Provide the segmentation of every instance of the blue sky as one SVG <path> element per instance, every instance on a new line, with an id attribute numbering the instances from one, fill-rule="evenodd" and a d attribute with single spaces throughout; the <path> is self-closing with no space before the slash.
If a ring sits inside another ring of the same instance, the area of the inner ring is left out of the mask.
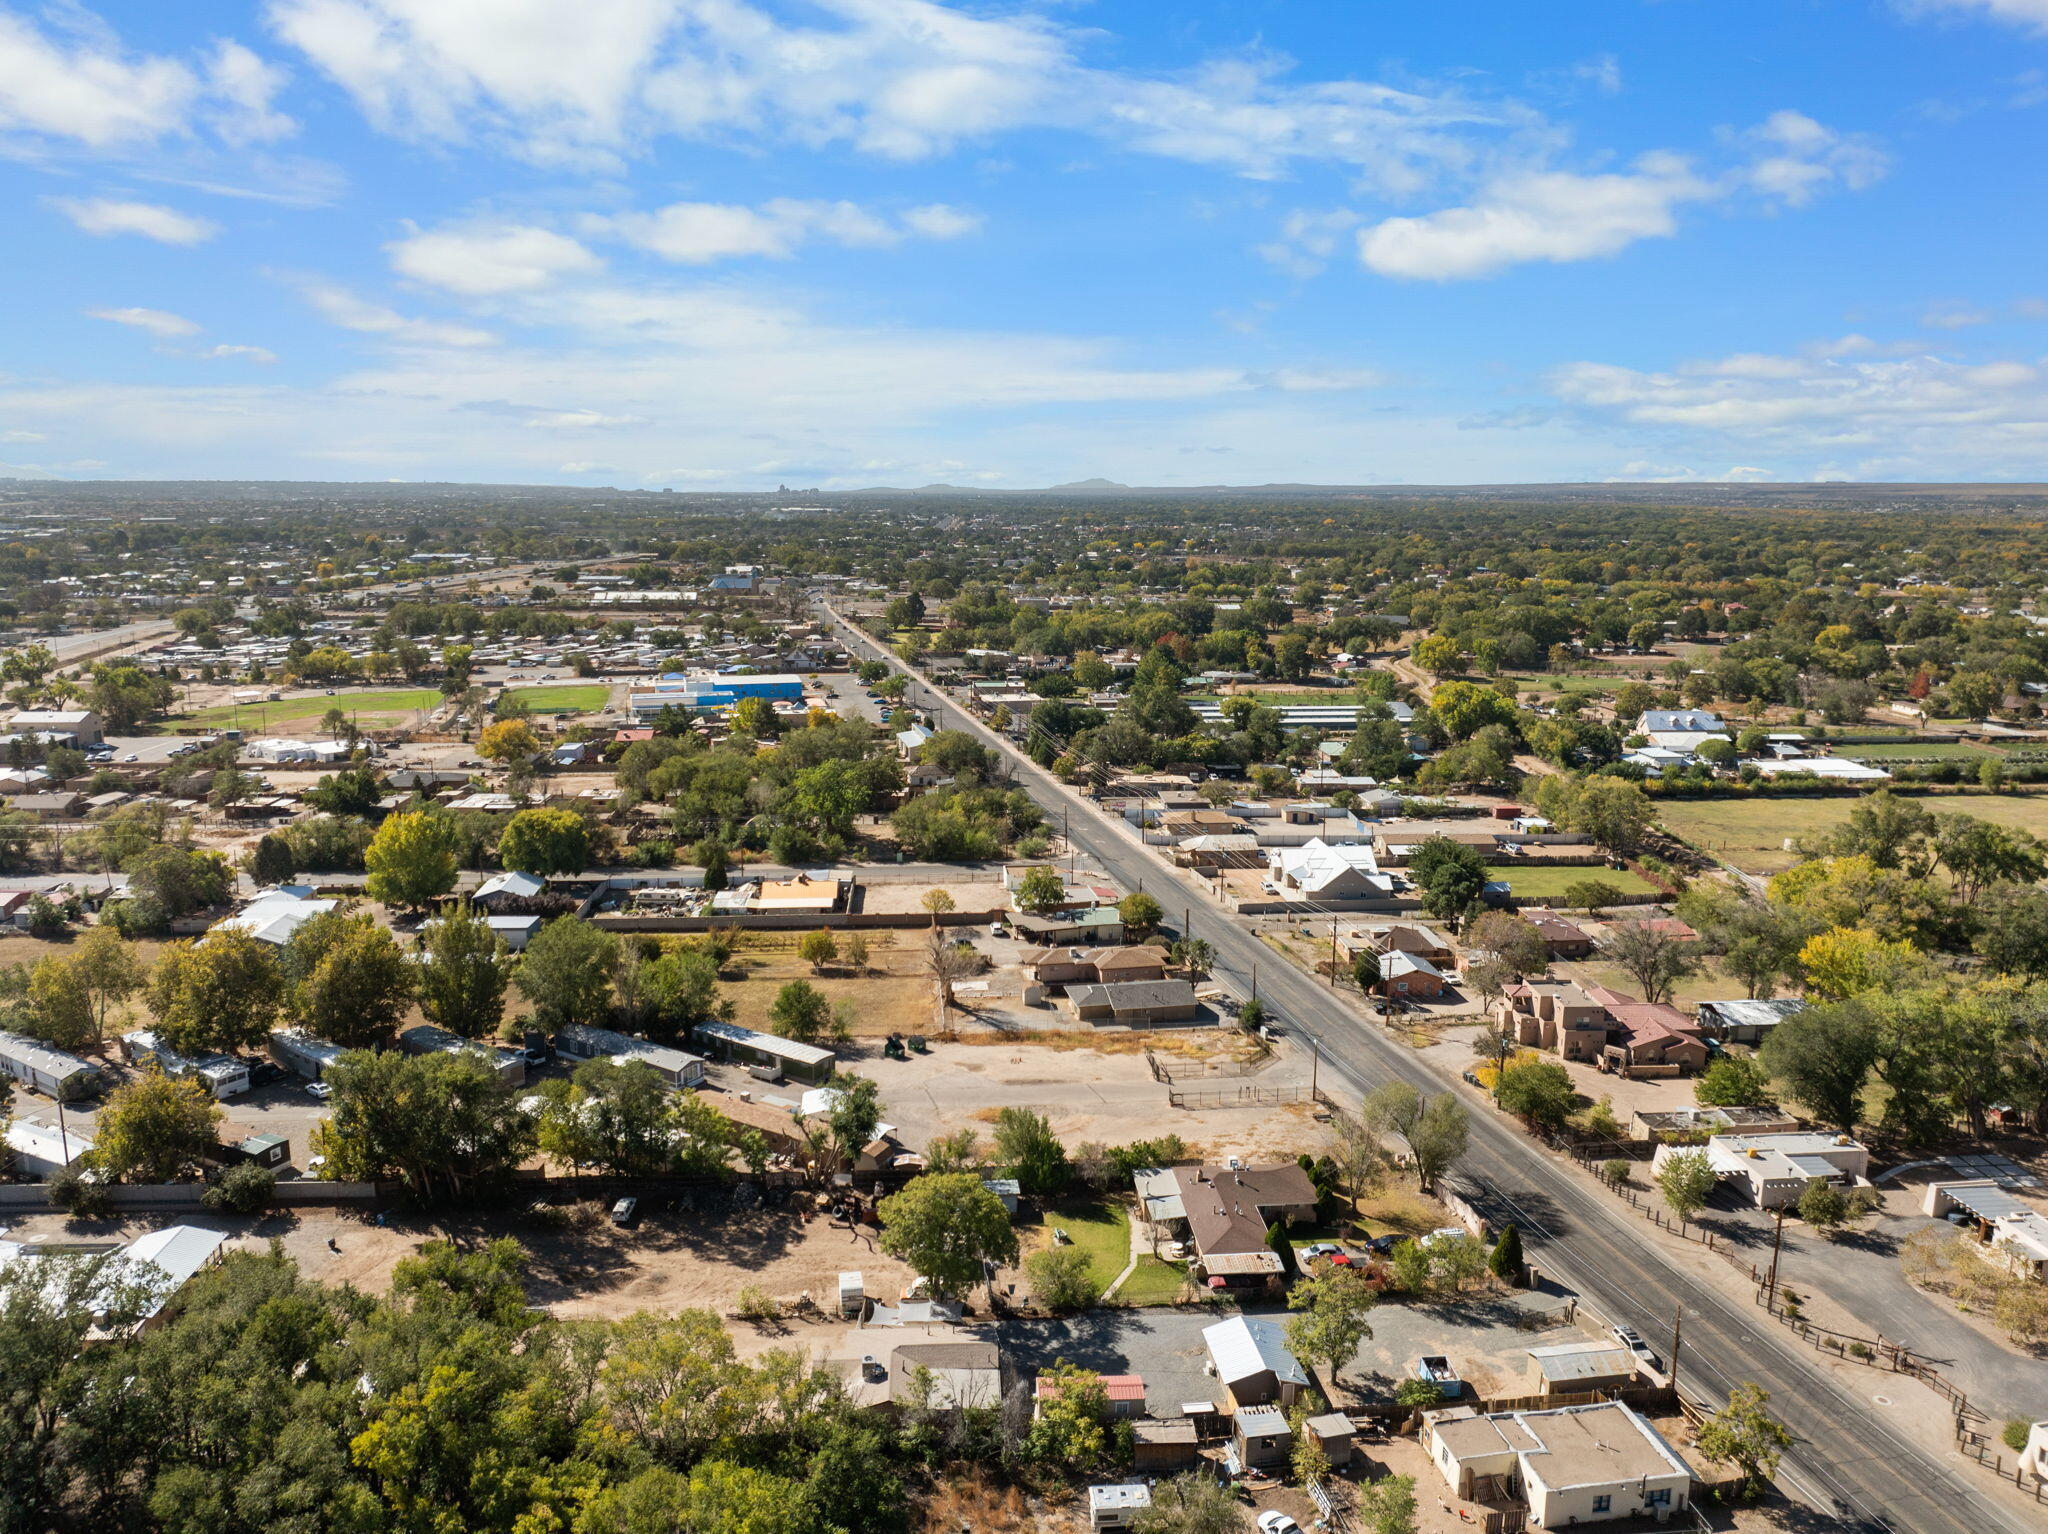
<path id="1" fill-rule="evenodd" d="M 2048 0 L 1333 0 L 948 6 L 917 0 L 225 0 L 0 6 L 0 246 L 11 295 L 0 331 L 0 463 L 24 475 L 508 481 L 721 488 L 1048 484 L 1097 475 L 1136 484 L 1714 479 L 2048 480 Z"/>

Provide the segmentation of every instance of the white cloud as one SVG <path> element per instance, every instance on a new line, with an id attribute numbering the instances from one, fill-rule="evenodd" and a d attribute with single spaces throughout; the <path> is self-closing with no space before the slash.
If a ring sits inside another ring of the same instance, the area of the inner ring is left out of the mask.
<path id="1" fill-rule="evenodd" d="M 607 415 L 593 410 L 571 410 L 539 414 L 528 418 L 525 424 L 531 428 L 565 430 L 583 430 L 621 427 L 647 424 L 648 417 L 636 415 Z"/>
<path id="2" fill-rule="evenodd" d="M 503 0 L 491 5 L 436 0 L 268 0 L 271 30 L 345 88 L 372 122 L 386 131 L 438 142 L 497 142 L 543 164 L 613 164 L 663 135 L 849 144 L 866 153 L 908 161 L 1008 129 L 1049 127 L 1091 134 L 1117 146 L 1270 178 L 1300 159 L 1343 163 L 1377 188 L 1413 189 L 1473 156 L 1468 134 L 1541 130 L 1537 117 L 1512 103 L 1481 104 L 1448 87 L 1404 89 L 1356 80 L 1292 82 L 1292 61 L 1272 55 L 1225 57 L 1171 77 L 1086 68 L 1075 57 L 1091 35 L 1038 15 L 976 15 L 928 0 L 820 0 L 801 24 L 743 0 L 590 0 L 571 8 L 545 0 Z"/>
<path id="3" fill-rule="evenodd" d="M 14 429 L 0 431 L 0 443 L 29 443 L 48 440 L 48 433 Z"/>
<path id="4" fill-rule="evenodd" d="M 2048 0 L 1901 0 L 1902 8 L 1912 13 L 1951 12 L 1970 15 L 1979 15 L 1995 20 L 2011 23 L 2034 32 L 2048 33 Z"/>
<path id="5" fill-rule="evenodd" d="M 1390 218 L 1358 233 L 1359 257 L 1367 267 L 1385 276 L 1444 281 L 1490 276 L 1510 266 L 1531 261 L 1567 262 L 1610 256 L 1641 239 L 1671 236 L 1676 230 L 1675 208 L 1712 195 L 1712 188 L 1679 159 L 1658 156 L 1629 173 L 1586 176 L 1562 172 L 1537 173 L 1494 182 L 1474 204 L 1412 218 Z"/>
<path id="6" fill-rule="evenodd" d="M 1531 262 L 1571 262 L 1612 256 L 1643 239 L 1675 235 L 1678 210 L 1687 204 L 1723 201 L 1747 191 L 1769 207 L 1799 207 L 1827 188 L 1861 189 L 1885 173 L 1885 156 L 1863 136 L 1841 134 L 1796 111 L 1780 110 L 1749 130 L 1722 136 L 1742 156 L 1739 163 L 1721 171 L 1700 170 L 1690 158 L 1663 150 L 1642 155 L 1627 172 L 1585 174 L 1546 168 L 1519 169 L 1488 180 L 1471 203 L 1419 216 L 1388 218 L 1358 233 L 1359 258 L 1370 269 L 1389 276 L 1444 281 L 1490 276 L 1515 265 Z"/>
<path id="7" fill-rule="evenodd" d="M 1574 67 L 1572 72 L 1575 77 L 1592 84 L 1601 91 L 1611 94 L 1619 92 L 1623 83 L 1621 67 L 1615 55 L 1603 53 L 1583 61 Z"/>
<path id="8" fill-rule="evenodd" d="M 419 232 L 384 246 L 399 274 L 449 291 L 473 295 L 502 294 L 539 288 L 566 274 L 595 271 L 602 263 L 577 241 L 543 228 L 508 224 L 479 224 Z"/>
<path id="9" fill-rule="evenodd" d="M 1994 317 L 1987 311 L 1956 304 L 1941 304 L 1930 309 L 1921 316 L 1921 323 L 1928 327 L 1953 330 L 1971 327 L 1989 322 Z"/>
<path id="10" fill-rule="evenodd" d="M 1879 463 L 1892 475 L 1915 468 L 1930 474 L 1976 478 L 2039 478 L 2048 467 L 2048 378 L 2037 363 L 2013 359 L 1974 364 L 1923 354 L 1908 357 L 1849 361 L 1812 356 L 1764 358 L 1739 356 L 1695 362 L 1661 373 L 1582 361 L 1557 370 L 1550 378 L 1552 393 L 1596 417 L 1661 431 L 1768 445 L 1787 454 L 1871 455 L 1856 462 L 1859 475 Z"/>
<path id="11" fill-rule="evenodd" d="M 930 239 L 949 240 L 960 238 L 979 232 L 986 220 L 977 212 L 944 204 L 931 204 L 907 210 L 902 216 L 902 223 L 911 231 Z"/>
<path id="12" fill-rule="evenodd" d="M 1322 392 L 1345 391 L 1382 387 L 1391 381 L 1388 375 L 1376 369 L 1339 369 L 1283 368 L 1260 377 L 1260 381 L 1285 392 Z"/>
<path id="13" fill-rule="evenodd" d="M 322 316 L 340 327 L 364 333 L 388 336 L 402 343 L 425 346 L 478 347 L 493 345 L 497 339 L 491 332 L 467 325 L 406 317 L 391 309 L 363 299 L 338 285 L 313 278 L 295 282 L 296 289 Z"/>
<path id="14" fill-rule="evenodd" d="M 1777 478 L 1772 470 L 1751 466 L 1733 466 L 1721 471 L 1707 471 L 1687 466 L 1673 466 L 1638 460 L 1626 463 L 1618 473 L 1605 477 L 1608 483 L 1642 482 L 1659 483 L 1699 482 L 1704 483 L 1728 483 L 1765 481 Z"/>
<path id="15" fill-rule="evenodd" d="M 136 148 L 188 132 L 202 118 L 229 144 L 267 141 L 291 132 L 294 125 L 271 108 L 271 99 L 282 80 L 281 72 L 237 43 L 222 41 L 199 67 L 169 56 L 130 53 L 98 18 L 75 6 L 51 6 L 48 29 L 10 11 L 0 11 L 0 134 L 15 133 L 103 152 Z"/>
<path id="16" fill-rule="evenodd" d="M 138 328 L 165 339 L 197 335 L 202 327 L 185 317 L 165 311 L 141 307 L 97 308 L 86 311 L 89 317 Z"/>
<path id="17" fill-rule="evenodd" d="M 559 467 L 558 472 L 571 475 L 582 475 L 601 472 L 617 472 L 615 466 L 591 461 L 573 461 L 562 463 Z"/>
<path id="18" fill-rule="evenodd" d="M 1331 210 L 1295 209 L 1286 216 L 1279 239 L 1259 245 L 1256 250 L 1263 258 L 1289 275 L 1304 280 L 1320 272 L 1335 252 L 1341 239 L 1361 222 L 1361 215 L 1349 209 L 1339 208 Z"/>
<path id="19" fill-rule="evenodd" d="M 277 361 L 276 354 L 268 349 L 258 346 L 238 344 L 218 344 L 199 354 L 208 359 L 242 359 L 261 364 L 269 364 Z"/>
<path id="20" fill-rule="evenodd" d="M 912 235 L 939 240 L 960 238 L 980 227 L 980 215 L 941 204 L 910 209 L 896 222 L 850 201 L 775 199 L 758 206 L 681 201 L 650 212 L 588 217 L 582 222 L 587 234 L 613 236 L 674 262 L 698 265 L 745 257 L 788 258 L 813 238 L 852 247 L 888 247 Z"/>
<path id="21" fill-rule="evenodd" d="M 205 242 L 220 232 L 213 222 L 159 204 L 102 198 L 90 199 L 50 198 L 50 202 L 84 232 L 97 236 L 135 234 L 167 244 L 187 246 Z"/>

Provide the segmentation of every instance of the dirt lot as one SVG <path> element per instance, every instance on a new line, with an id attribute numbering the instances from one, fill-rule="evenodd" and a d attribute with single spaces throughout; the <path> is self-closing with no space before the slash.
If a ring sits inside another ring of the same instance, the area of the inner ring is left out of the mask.
<path id="1" fill-rule="evenodd" d="M 599 1203 L 566 1206 L 567 1220 L 537 1220 L 526 1214 L 432 1217 L 396 1212 L 381 1226 L 362 1214 L 309 1210 L 255 1221 L 188 1217 L 187 1222 L 232 1231 L 253 1246 L 276 1237 L 308 1278 L 379 1292 L 388 1288 L 394 1266 L 430 1239 L 451 1239 L 468 1245 L 509 1235 L 532 1254 L 527 1286 L 534 1303 L 562 1316 L 617 1317 L 643 1310 L 669 1312 L 698 1306 L 728 1314 L 742 1286 L 757 1283 L 785 1302 L 807 1295 L 832 1305 L 840 1271 L 860 1270 L 870 1296 L 897 1294 L 912 1276 L 906 1267 L 876 1250 L 869 1227 L 856 1237 L 820 1218 L 805 1223 L 788 1210 L 698 1216 L 651 1210 L 634 1229 L 622 1231 L 611 1225 Z M 55 1234 L 75 1230 L 62 1216 L 39 1216 L 21 1223 L 15 1234 Z"/>
<path id="2" fill-rule="evenodd" d="M 1046 1115 L 1069 1146 L 1092 1140 L 1114 1144 L 1173 1133 L 1210 1155 L 1289 1156 L 1319 1146 L 1325 1134 L 1306 1104 L 1184 1109 L 1171 1106 L 1166 1085 L 1154 1079 L 1142 1053 L 1147 1044 L 1175 1050 L 1219 1049 L 1228 1041 L 1208 1035 L 1176 1032 L 1162 1036 L 1138 1034 L 1106 1035 L 1099 1040 L 1070 1034 L 1009 1038 L 986 1034 L 933 1043 L 930 1054 L 897 1061 L 871 1056 L 854 1067 L 880 1085 L 888 1117 L 906 1143 L 921 1147 L 935 1135 L 969 1127 L 985 1131 L 1003 1106 L 1027 1107 Z M 1309 1062 L 1284 1052 L 1255 1081 L 1268 1085 L 1305 1085 Z M 1236 1077 L 1217 1083 L 1230 1089 Z"/>

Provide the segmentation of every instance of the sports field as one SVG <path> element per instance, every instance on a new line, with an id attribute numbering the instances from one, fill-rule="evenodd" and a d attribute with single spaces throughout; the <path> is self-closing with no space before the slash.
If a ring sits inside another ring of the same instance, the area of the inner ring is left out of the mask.
<path id="1" fill-rule="evenodd" d="M 600 711 L 609 700 L 611 689 L 607 684 L 593 684 L 522 688 L 509 690 L 504 696 L 505 701 L 516 699 L 524 703 L 531 712 L 538 714 L 565 714 Z"/>
<path id="2" fill-rule="evenodd" d="M 348 714 L 360 728 L 369 729 L 411 723 L 419 711 L 436 707 L 443 695 L 433 687 L 369 691 L 342 691 L 287 698 L 275 703 L 217 705 L 167 719 L 166 728 L 177 733 L 240 727 L 248 736 L 313 732 L 330 709 L 339 708 Z"/>

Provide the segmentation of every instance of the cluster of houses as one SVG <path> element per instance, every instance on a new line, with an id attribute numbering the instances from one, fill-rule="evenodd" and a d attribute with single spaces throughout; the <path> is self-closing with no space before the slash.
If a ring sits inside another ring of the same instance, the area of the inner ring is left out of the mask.
<path id="1" fill-rule="evenodd" d="M 1721 716 L 1703 708 L 1644 711 L 1634 724 L 1623 760 L 1651 776 L 1703 762 L 1699 748 L 1714 740 L 1732 747 L 1736 733 Z M 1766 777 L 1803 774 L 1846 783 L 1880 784 L 1890 780 L 1890 772 L 1856 760 L 1809 752 L 1804 734 L 1797 732 L 1767 733 L 1763 753 L 1744 763 Z"/>

